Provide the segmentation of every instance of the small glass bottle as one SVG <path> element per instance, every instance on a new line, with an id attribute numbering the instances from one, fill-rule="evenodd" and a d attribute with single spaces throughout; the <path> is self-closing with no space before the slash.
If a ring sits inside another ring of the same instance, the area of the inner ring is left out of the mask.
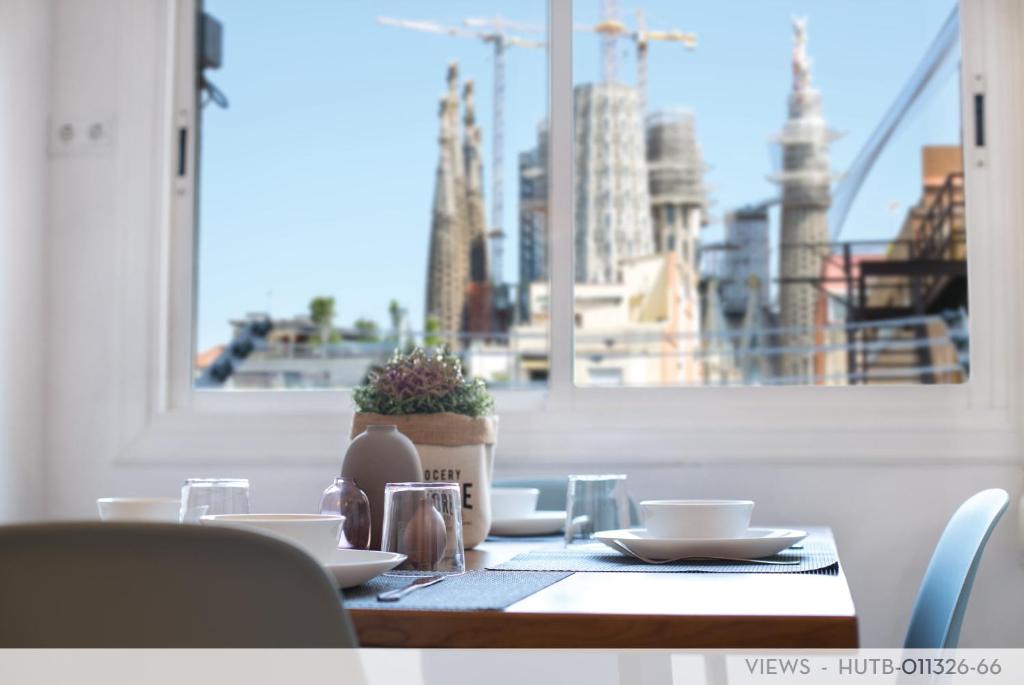
<path id="1" fill-rule="evenodd" d="M 371 529 L 370 507 L 368 497 L 353 478 L 339 476 L 324 492 L 320 500 L 319 513 L 345 516 L 338 547 L 356 549 L 369 549 Z"/>

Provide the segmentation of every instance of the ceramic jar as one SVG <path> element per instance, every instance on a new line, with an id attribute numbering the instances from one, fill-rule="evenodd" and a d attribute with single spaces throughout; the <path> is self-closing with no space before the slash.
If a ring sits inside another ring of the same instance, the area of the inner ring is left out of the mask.
<path id="1" fill-rule="evenodd" d="M 353 420 L 353 435 L 367 426 L 392 420 L 403 434 L 413 442 L 418 453 L 422 470 L 413 480 L 435 483 L 440 482 L 455 482 L 460 486 L 462 497 L 461 516 L 465 549 L 472 549 L 487 537 L 491 526 L 490 489 L 494 463 L 494 454 L 497 437 L 497 416 L 471 417 L 451 413 L 417 414 L 394 416 L 364 413 L 356 413 Z"/>
<path id="2" fill-rule="evenodd" d="M 365 430 L 354 437 L 345 454 L 341 472 L 341 477 L 354 479 L 366 494 L 370 508 L 370 549 L 380 550 L 384 508 L 384 498 L 385 484 L 393 482 L 408 482 L 420 480 L 422 471 L 420 459 L 414 444 L 393 425 L 367 425 Z"/>
<path id="3" fill-rule="evenodd" d="M 343 516 L 344 520 L 338 546 L 343 548 L 360 549 L 368 549 L 370 545 L 371 530 L 370 509 L 368 497 L 355 480 L 350 478 L 338 477 L 322 494 L 319 507 L 319 514 L 331 514 Z"/>

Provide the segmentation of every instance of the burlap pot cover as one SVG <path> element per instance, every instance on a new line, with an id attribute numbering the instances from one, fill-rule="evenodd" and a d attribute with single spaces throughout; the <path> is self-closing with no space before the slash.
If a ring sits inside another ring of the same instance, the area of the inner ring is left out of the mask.
<path id="1" fill-rule="evenodd" d="M 468 549 L 475 547 L 487 537 L 491 523 L 490 493 L 497 428 L 497 417 L 470 417 L 449 413 L 421 414 L 394 416 L 360 412 L 354 415 L 351 433 L 353 437 L 364 431 L 368 425 L 394 425 L 414 443 L 422 464 L 424 481 L 458 482 L 462 490 L 463 505 L 462 512 L 464 546 Z"/>

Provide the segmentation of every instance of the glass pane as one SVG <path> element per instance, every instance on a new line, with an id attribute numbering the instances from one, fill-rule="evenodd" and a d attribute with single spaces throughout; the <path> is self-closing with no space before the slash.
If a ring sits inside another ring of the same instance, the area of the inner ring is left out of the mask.
<path id="1" fill-rule="evenodd" d="M 747 0 L 686 2 L 648 0 L 623 12 L 610 0 L 580 0 L 574 4 L 575 380 L 581 386 L 732 385 L 828 385 L 965 382 L 969 371 L 965 224 L 959 93 L 959 31 L 955 0 L 828 2 Z"/>
<path id="2" fill-rule="evenodd" d="M 396 348 L 448 345 L 462 356 L 468 375 L 483 377 L 491 387 L 520 388 L 546 384 L 547 319 L 530 315 L 528 284 L 546 280 L 545 176 L 546 56 L 546 4 L 541 0 L 414 2 L 283 0 L 255 3 L 242 0 L 206 0 L 204 10 L 223 26 L 223 60 L 205 68 L 200 150 L 195 385 L 204 388 L 337 388 L 360 384 L 371 366 L 386 360 Z"/>

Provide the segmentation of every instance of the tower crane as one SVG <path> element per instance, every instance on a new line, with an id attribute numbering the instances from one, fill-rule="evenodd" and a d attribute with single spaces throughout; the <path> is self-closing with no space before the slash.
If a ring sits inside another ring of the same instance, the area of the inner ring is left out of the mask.
<path id="1" fill-rule="evenodd" d="M 621 38 L 632 40 L 636 46 L 636 83 L 639 99 L 639 108 L 642 114 L 646 110 L 648 75 L 648 52 L 651 41 L 673 42 L 680 43 L 690 50 L 696 49 L 697 35 L 677 30 L 647 30 L 643 10 L 636 10 L 635 30 L 631 30 L 619 20 L 616 0 L 603 0 L 603 19 L 596 26 L 578 25 L 574 28 L 578 31 L 597 33 L 601 36 L 602 68 L 602 80 L 606 83 L 614 82 L 617 77 L 616 42 Z"/>
<path id="2" fill-rule="evenodd" d="M 468 18 L 463 21 L 464 26 L 450 26 L 431 21 L 397 19 L 386 17 L 378 17 L 377 21 L 385 25 L 454 37 L 475 39 L 491 45 L 493 50 L 493 69 L 492 166 L 491 229 L 489 233 L 491 252 L 491 281 L 497 286 L 503 283 L 503 219 L 504 181 L 504 116 L 506 92 L 505 79 L 505 53 L 509 47 L 545 48 L 546 42 L 523 38 L 507 32 L 514 31 L 525 33 L 545 33 L 544 27 L 497 17 L 491 18 Z"/>

